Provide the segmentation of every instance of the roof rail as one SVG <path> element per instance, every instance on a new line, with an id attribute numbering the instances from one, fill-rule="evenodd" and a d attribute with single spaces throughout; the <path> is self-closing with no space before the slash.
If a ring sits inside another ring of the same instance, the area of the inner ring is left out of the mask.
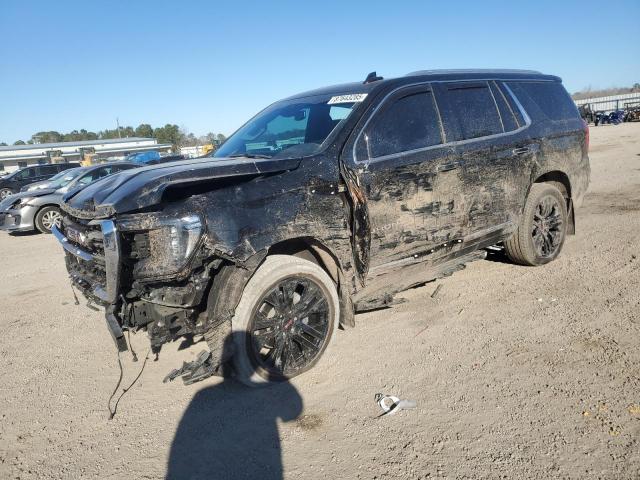
<path id="1" fill-rule="evenodd" d="M 541 72 L 533 70 L 509 69 L 436 69 L 432 70 L 422 70 L 411 72 L 404 76 L 432 75 L 437 74 L 462 74 L 466 73 L 471 74 L 498 74 L 502 73 L 507 74 L 532 74 L 541 75 Z"/>

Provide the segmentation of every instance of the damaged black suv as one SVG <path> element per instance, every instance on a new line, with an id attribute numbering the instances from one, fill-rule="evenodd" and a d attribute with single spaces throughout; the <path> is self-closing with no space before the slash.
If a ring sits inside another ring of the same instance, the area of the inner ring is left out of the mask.
<path id="1" fill-rule="evenodd" d="M 65 250 L 67 267 L 73 284 L 92 302 L 105 306 L 107 325 L 120 350 L 128 348 L 122 331 L 146 329 L 154 351 L 180 336 L 204 337 L 211 351 L 207 364 L 210 374 L 230 359 L 240 380 L 253 385 L 285 380 L 311 368 L 324 353 L 338 326 L 353 327 L 355 312 L 391 305 L 397 292 L 446 275 L 485 255 L 484 247 L 502 243 L 509 259 L 522 265 L 542 265 L 557 257 L 567 234 L 575 232 L 574 206 L 582 197 L 589 183 L 588 130 L 559 78 L 532 71 L 493 70 L 419 71 L 401 78 L 383 79 L 371 73 L 364 82 L 327 87 L 278 101 L 257 114 L 226 141 L 213 157 L 165 164 L 122 172 L 68 195 L 63 204 L 64 218 L 55 234 Z"/>

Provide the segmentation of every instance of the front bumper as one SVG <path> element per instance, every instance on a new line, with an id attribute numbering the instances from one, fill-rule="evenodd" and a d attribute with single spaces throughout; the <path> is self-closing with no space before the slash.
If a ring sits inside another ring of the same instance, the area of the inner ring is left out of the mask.
<path id="1" fill-rule="evenodd" d="M 63 221 L 61 228 L 54 226 L 51 231 L 65 251 L 67 268 L 73 285 L 82 291 L 85 296 L 104 306 L 106 311 L 106 322 L 113 339 L 121 352 L 128 349 L 122 328 L 114 314 L 114 308 L 118 300 L 118 296 L 120 277 L 120 244 L 116 224 L 109 219 L 85 224 L 74 223 Z"/>
<path id="2" fill-rule="evenodd" d="M 11 232 L 31 231 L 35 229 L 34 219 L 36 211 L 35 207 L 26 206 L 20 209 L 11 209 L 0 212 L 0 230 Z"/>

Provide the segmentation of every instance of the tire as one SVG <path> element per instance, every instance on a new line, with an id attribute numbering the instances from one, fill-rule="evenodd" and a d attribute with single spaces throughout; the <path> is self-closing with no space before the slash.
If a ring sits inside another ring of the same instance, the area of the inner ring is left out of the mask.
<path id="1" fill-rule="evenodd" d="M 5 188 L 1 189 L 0 190 L 0 201 L 4 200 L 6 198 L 9 196 L 14 194 L 14 193 L 11 189 Z"/>
<path id="2" fill-rule="evenodd" d="M 554 186 L 548 183 L 535 183 L 531 187 L 517 230 L 504 243 L 506 253 L 509 259 L 518 264 L 532 266 L 543 265 L 550 262 L 556 258 L 560 252 L 564 243 L 568 224 L 567 203 L 561 192 Z"/>
<path id="3" fill-rule="evenodd" d="M 46 234 L 50 234 L 52 226 L 55 224 L 59 226 L 59 222 L 61 218 L 61 216 L 59 208 L 54 206 L 45 206 L 37 212 L 34 221 L 36 229 L 42 233 Z"/>
<path id="4" fill-rule="evenodd" d="M 338 326 L 340 313 L 338 295 L 335 283 L 321 267 L 306 259 L 285 255 L 272 255 L 266 259 L 246 285 L 232 320 L 232 327 L 235 350 L 233 365 L 237 379 L 247 385 L 254 387 L 282 382 L 301 374 L 315 366 L 324 354 Z M 304 306 L 309 306 L 310 301 L 312 308 L 306 308 L 306 317 Z"/>

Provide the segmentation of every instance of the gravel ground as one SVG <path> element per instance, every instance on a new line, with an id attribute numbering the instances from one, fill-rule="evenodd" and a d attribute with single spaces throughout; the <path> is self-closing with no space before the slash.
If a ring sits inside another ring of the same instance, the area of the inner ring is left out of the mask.
<path id="1" fill-rule="evenodd" d="M 0 274 L 0 382 L 0 478 L 208 478 L 346 478 L 379 479 L 402 478 L 576 478 L 640 479 L 640 123 L 591 128 L 592 183 L 583 207 L 577 211 L 577 235 L 568 239 L 559 260 L 540 268 L 513 266 L 497 253 L 448 278 L 405 293 L 407 302 L 394 308 L 358 315 L 356 329 L 339 332 L 331 355 L 318 368 L 279 388 L 253 390 L 217 377 L 186 388 L 179 382 L 162 384 L 164 375 L 202 350 L 202 343 L 184 349 L 178 342 L 163 350 L 158 361 L 149 358 L 139 382 L 121 399 L 116 417 L 109 421 L 106 403 L 119 377 L 117 357 L 101 313 L 74 304 L 60 249 L 52 237 L 40 235 L 0 236 L 1 267 Z M 417 409 L 377 419 L 379 411 L 373 397 L 378 391 L 417 401 Z M 148 345 L 144 333 L 131 338 L 141 360 L 135 364 L 128 354 L 122 356 L 125 387 L 140 372 Z M 431 294 L 439 283 L 444 286 L 434 299 Z"/>

